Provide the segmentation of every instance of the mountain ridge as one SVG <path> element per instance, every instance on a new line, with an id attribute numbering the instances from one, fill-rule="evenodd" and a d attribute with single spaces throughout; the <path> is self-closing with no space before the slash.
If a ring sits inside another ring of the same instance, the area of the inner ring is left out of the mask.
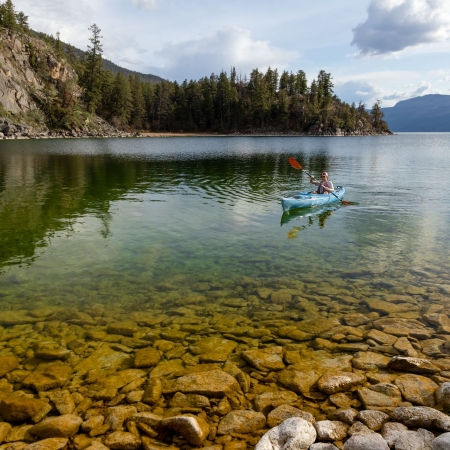
<path id="1" fill-rule="evenodd" d="M 400 101 L 393 107 L 381 108 L 384 115 L 384 119 L 388 124 L 390 129 L 394 132 L 450 132 L 450 95 L 434 94 L 430 94 L 422 96 Z"/>

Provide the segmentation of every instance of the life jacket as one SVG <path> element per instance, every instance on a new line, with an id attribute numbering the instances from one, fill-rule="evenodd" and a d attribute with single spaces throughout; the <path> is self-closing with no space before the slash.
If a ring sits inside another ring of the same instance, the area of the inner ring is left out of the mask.
<path id="1" fill-rule="evenodd" d="M 324 189 L 324 185 L 326 187 L 329 187 L 328 181 L 325 182 L 321 181 L 320 182 L 317 189 L 317 193 L 319 194 L 323 194 L 325 193 Z"/>

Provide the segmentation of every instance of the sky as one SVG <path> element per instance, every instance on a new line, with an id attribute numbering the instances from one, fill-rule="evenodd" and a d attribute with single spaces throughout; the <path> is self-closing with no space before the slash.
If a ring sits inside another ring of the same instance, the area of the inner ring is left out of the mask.
<path id="1" fill-rule="evenodd" d="M 32 29 L 55 35 L 59 31 L 61 40 L 85 50 L 89 42 L 90 32 L 88 28 L 95 22 L 101 29 L 104 57 L 123 67 L 145 73 L 151 73 L 173 81 L 195 80 L 223 70 L 229 73 L 232 66 L 243 77 L 256 68 L 264 72 L 269 66 L 280 71 L 305 71 L 309 82 L 323 69 L 332 75 L 335 93 L 346 102 L 363 102 L 370 106 L 377 100 L 381 100 L 383 107 L 393 106 L 399 101 L 427 94 L 450 94 L 450 0 L 277 0 L 230 0 L 218 2 L 213 0 L 48 0 L 13 0 L 16 9 L 28 15 Z"/>

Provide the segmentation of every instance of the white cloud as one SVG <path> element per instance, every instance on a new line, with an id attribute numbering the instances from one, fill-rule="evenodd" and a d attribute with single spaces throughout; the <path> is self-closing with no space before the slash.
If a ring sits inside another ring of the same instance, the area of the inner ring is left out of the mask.
<path id="1" fill-rule="evenodd" d="M 381 98 L 384 100 L 396 100 L 416 97 L 419 96 L 431 93 L 437 93 L 437 91 L 431 91 L 432 85 L 430 82 L 425 81 L 421 81 L 416 89 L 408 91 L 397 91 L 393 93 L 385 95 Z"/>
<path id="2" fill-rule="evenodd" d="M 132 2 L 138 9 L 151 10 L 157 9 L 159 6 L 160 0 L 131 0 Z"/>
<path id="3" fill-rule="evenodd" d="M 163 76 L 172 79 L 177 79 L 181 76 L 188 79 L 196 79 L 212 73 L 219 73 L 222 69 L 228 71 L 234 65 L 239 73 L 248 74 L 254 69 L 265 70 L 270 66 L 281 70 L 287 67 L 289 63 L 298 58 L 298 52 L 283 50 L 272 45 L 267 41 L 253 40 L 250 31 L 232 26 L 222 28 L 214 34 L 186 41 L 165 44 L 162 49 L 153 54 L 160 62 L 160 66 L 149 68 L 150 71 L 156 71 Z"/>
<path id="4" fill-rule="evenodd" d="M 366 81 L 358 80 L 351 80 L 342 83 L 336 82 L 335 88 L 335 92 L 339 98 L 348 103 L 354 102 L 357 104 L 361 101 L 366 104 L 371 105 L 376 99 L 380 97 L 382 93 L 380 89 L 376 87 L 372 84 Z"/>
<path id="5" fill-rule="evenodd" d="M 446 0 L 371 0 L 368 9 L 368 16 L 365 22 L 358 25 L 353 29 L 353 39 L 352 44 L 358 47 L 361 55 L 386 55 L 394 52 L 398 52 L 408 47 L 445 41 L 450 37 L 450 2 Z"/>
<path id="6" fill-rule="evenodd" d="M 444 78 L 438 81 L 442 82 L 446 82 L 450 81 L 450 75 L 448 75 L 444 77 Z"/>

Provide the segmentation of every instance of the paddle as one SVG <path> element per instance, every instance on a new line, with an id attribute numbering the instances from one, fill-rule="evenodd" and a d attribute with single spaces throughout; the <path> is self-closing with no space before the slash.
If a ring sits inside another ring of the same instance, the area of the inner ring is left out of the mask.
<path id="1" fill-rule="evenodd" d="M 305 170 L 302 167 L 293 157 L 290 157 L 289 160 L 290 165 L 295 169 L 304 171 L 309 177 L 315 179 L 312 175 L 311 175 Z M 345 205 L 350 205 L 353 203 L 346 201 L 345 201 L 339 198 L 334 192 L 329 192 L 333 195 Z"/>

